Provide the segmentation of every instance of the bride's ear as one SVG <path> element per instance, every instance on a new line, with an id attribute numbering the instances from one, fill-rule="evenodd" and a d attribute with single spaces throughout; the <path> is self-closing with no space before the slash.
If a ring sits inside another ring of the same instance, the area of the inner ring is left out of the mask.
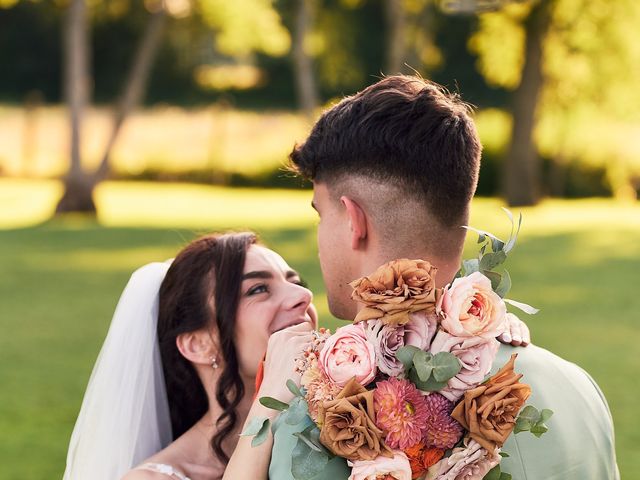
<path id="1" fill-rule="evenodd" d="M 339 199 L 344 206 L 348 217 L 351 234 L 351 248 L 355 250 L 359 249 L 362 241 L 364 241 L 367 237 L 367 218 L 366 214 L 360 205 L 352 199 L 346 196 L 343 196 Z"/>
<path id="2" fill-rule="evenodd" d="M 206 365 L 210 365 L 212 361 L 211 359 L 216 357 L 218 350 L 209 331 L 205 329 L 184 333 L 177 336 L 176 341 L 176 345 L 181 354 L 192 363 Z"/>

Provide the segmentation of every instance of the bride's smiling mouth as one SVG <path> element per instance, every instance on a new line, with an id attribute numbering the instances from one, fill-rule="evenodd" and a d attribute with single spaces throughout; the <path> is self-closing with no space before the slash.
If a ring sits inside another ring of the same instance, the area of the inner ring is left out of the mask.
<path id="1" fill-rule="evenodd" d="M 271 335 L 286 328 L 306 322 L 313 324 L 313 320 L 307 312 L 304 317 L 300 317 L 293 319 L 291 319 L 285 322 L 277 322 L 274 326 L 269 329 L 269 335 Z"/>

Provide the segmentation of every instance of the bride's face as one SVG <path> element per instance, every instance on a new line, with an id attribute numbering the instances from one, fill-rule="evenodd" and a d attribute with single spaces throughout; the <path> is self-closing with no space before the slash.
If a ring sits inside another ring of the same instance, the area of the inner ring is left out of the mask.
<path id="1" fill-rule="evenodd" d="M 268 340 L 271 334 L 286 327 L 304 322 L 310 322 L 315 329 L 317 325 L 317 313 L 312 304 L 312 292 L 303 286 L 299 274 L 290 268 L 284 260 L 275 252 L 259 245 L 251 245 L 247 251 L 240 292 L 241 296 L 237 313 L 235 339 L 240 371 L 243 376 L 255 377 L 259 363 L 267 349 Z"/>

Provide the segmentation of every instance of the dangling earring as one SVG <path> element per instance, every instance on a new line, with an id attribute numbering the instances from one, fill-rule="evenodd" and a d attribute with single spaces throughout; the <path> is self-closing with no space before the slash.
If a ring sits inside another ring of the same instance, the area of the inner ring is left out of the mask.
<path id="1" fill-rule="evenodd" d="M 218 369 L 219 367 L 219 365 L 217 361 L 217 357 L 216 356 L 212 356 L 210 360 L 211 361 L 211 365 L 213 369 Z"/>

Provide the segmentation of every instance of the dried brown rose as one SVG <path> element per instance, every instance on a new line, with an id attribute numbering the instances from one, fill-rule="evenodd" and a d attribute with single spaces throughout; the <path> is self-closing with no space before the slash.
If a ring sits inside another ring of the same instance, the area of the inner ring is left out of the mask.
<path id="1" fill-rule="evenodd" d="M 466 391 L 462 400 L 456 407 L 450 415 L 469 431 L 469 436 L 478 443 L 486 450 L 490 452 L 502 446 L 514 428 L 517 415 L 531 393 L 530 386 L 519 382 L 523 374 L 514 373 L 514 364 L 517 354 L 513 354 L 508 362 L 493 376 L 486 382 L 476 388 Z"/>
<path id="2" fill-rule="evenodd" d="M 337 455 L 350 460 L 372 460 L 381 455 L 391 457 L 393 452 L 384 444 L 382 431 L 375 424 L 375 415 L 373 397 L 373 391 L 368 391 L 353 378 L 333 400 L 323 402 L 318 411 L 318 422 L 321 428 L 320 441 L 332 452 Z"/>
<path id="3" fill-rule="evenodd" d="M 353 288 L 352 299 L 365 305 L 357 314 L 354 323 L 366 320 L 381 319 L 385 324 L 402 325 L 409 321 L 409 314 L 420 310 L 434 311 L 437 302 L 443 291 L 435 287 L 435 276 L 438 269 L 426 261 L 422 260 L 399 259 L 387 263 L 380 267 L 372 274 L 350 283 Z"/>

